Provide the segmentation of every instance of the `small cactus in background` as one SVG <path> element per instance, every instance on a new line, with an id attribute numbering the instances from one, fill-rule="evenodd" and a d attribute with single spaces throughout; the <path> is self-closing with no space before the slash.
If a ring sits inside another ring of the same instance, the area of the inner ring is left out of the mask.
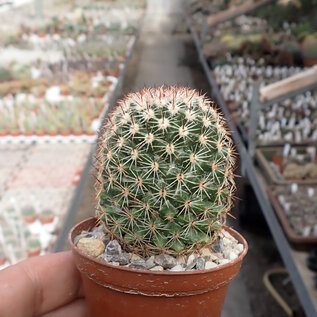
<path id="1" fill-rule="evenodd" d="M 107 231 L 127 250 L 143 255 L 162 253 L 173 254 L 187 254 L 213 242 L 217 232 L 224 223 L 226 215 L 232 206 L 232 200 L 235 187 L 233 169 L 235 162 L 232 140 L 225 126 L 225 121 L 215 108 L 213 102 L 192 89 L 173 87 L 163 87 L 154 89 L 150 88 L 137 93 L 131 93 L 118 104 L 105 123 L 99 142 L 97 158 L 97 215 Z"/>
<path id="2" fill-rule="evenodd" d="M 22 215 L 25 221 L 25 222 L 29 223 L 33 223 L 36 219 L 37 216 L 35 208 L 32 206 L 25 206 L 22 210 Z"/>
<path id="3" fill-rule="evenodd" d="M 27 252 L 29 257 L 33 256 L 37 256 L 40 255 L 42 247 L 41 244 L 40 240 L 35 236 L 29 236 L 27 239 Z"/>
<path id="4" fill-rule="evenodd" d="M 10 71 L 8 69 L 0 67 L 0 82 L 3 82 L 8 81 L 12 79 L 12 75 Z"/>
<path id="5" fill-rule="evenodd" d="M 302 48 L 303 56 L 304 58 L 311 59 L 316 61 L 317 57 L 317 32 L 307 37 L 306 37 L 302 44 Z M 314 63 L 313 61 L 312 66 Z"/>

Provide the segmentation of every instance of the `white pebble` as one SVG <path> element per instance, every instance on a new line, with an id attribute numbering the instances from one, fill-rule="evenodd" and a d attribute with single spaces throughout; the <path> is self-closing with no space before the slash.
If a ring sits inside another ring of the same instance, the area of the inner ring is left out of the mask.
<path id="1" fill-rule="evenodd" d="M 303 230 L 303 236 L 306 237 L 310 235 L 311 230 L 310 226 L 305 226 Z"/>
<path id="2" fill-rule="evenodd" d="M 211 250 L 208 248 L 202 248 L 200 251 L 201 256 L 211 256 L 212 254 Z"/>
<path id="3" fill-rule="evenodd" d="M 177 272 L 181 271 L 185 271 L 185 268 L 181 267 L 183 266 L 179 264 L 175 266 L 171 269 L 169 270 L 172 271 Z"/>
<path id="4" fill-rule="evenodd" d="M 292 183 L 291 186 L 291 190 L 292 194 L 295 194 L 297 192 L 298 188 L 298 184 L 296 183 Z"/>
<path id="5" fill-rule="evenodd" d="M 224 236 L 222 241 L 224 246 L 229 245 L 231 245 L 231 240 L 226 237 L 225 238 Z"/>
<path id="6" fill-rule="evenodd" d="M 243 244 L 239 243 L 238 245 L 237 243 L 236 250 L 238 250 L 239 253 L 242 253 L 244 249 L 244 248 Z"/>
<path id="7" fill-rule="evenodd" d="M 214 261 L 219 259 L 220 258 L 216 255 L 218 254 L 212 253 L 210 256 L 210 260 Z"/>
<path id="8" fill-rule="evenodd" d="M 196 256 L 193 254 L 192 254 L 188 257 L 187 264 L 188 265 L 189 265 L 195 260 Z"/>
<path id="9" fill-rule="evenodd" d="M 180 257 L 179 255 L 176 259 L 176 263 L 179 264 L 186 264 L 186 256 L 182 255 Z"/>
<path id="10" fill-rule="evenodd" d="M 220 261 L 219 259 L 219 264 L 222 265 L 226 264 L 230 262 L 228 259 L 221 259 Z"/>
<path id="11" fill-rule="evenodd" d="M 97 239 L 89 238 L 82 238 L 78 241 L 77 246 L 79 250 L 80 250 L 87 255 L 94 257 L 97 257 L 103 253 L 105 249 L 105 246 L 103 242 Z"/>
<path id="12" fill-rule="evenodd" d="M 161 266 L 156 266 L 152 268 L 151 267 L 150 271 L 164 271 L 164 268 Z"/>
<path id="13" fill-rule="evenodd" d="M 230 239 L 234 238 L 230 235 L 230 233 L 225 230 L 223 230 L 220 232 L 224 235 L 223 236 L 229 239 Z"/>
<path id="14" fill-rule="evenodd" d="M 205 269 L 209 269 L 217 267 L 217 264 L 211 261 L 207 261 L 209 262 L 206 262 L 205 267 Z"/>
<path id="15" fill-rule="evenodd" d="M 139 260 L 143 259 L 138 255 L 136 254 L 132 254 L 131 257 L 131 262 Z"/>
<path id="16" fill-rule="evenodd" d="M 230 258 L 231 248 L 227 248 L 223 250 L 223 254 L 226 259 L 229 259 Z"/>
<path id="17" fill-rule="evenodd" d="M 314 188 L 310 187 L 307 189 L 308 197 L 310 197 L 310 198 L 314 196 Z"/>
<path id="18" fill-rule="evenodd" d="M 111 262 L 110 261 L 111 265 L 117 266 L 120 266 L 120 263 L 118 262 Z"/>
<path id="19" fill-rule="evenodd" d="M 237 258 L 238 258 L 238 256 L 235 252 L 231 251 L 229 255 L 229 260 L 233 261 L 234 260 Z"/>

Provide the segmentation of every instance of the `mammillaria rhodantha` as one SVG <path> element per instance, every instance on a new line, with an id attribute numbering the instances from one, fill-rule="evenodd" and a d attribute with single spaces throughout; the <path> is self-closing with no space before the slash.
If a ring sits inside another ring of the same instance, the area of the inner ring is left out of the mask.
<path id="1" fill-rule="evenodd" d="M 235 162 L 232 140 L 225 126 L 225 120 L 217 111 L 213 102 L 196 91 L 188 88 L 165 87 L 144 89 L 140 92 L 130 94 L 120 101 L 105 122 L 100 135 L 97 157 L 97 214 L 105 229 L 112 237 L 117 239 L 126 250 L 143 255 L 162 253 L 173 254 L 187 254 L 212 243 L 225 220 L 226 215 L 232 206 L 232 200 L 235 188 L 233 169 Z"/>

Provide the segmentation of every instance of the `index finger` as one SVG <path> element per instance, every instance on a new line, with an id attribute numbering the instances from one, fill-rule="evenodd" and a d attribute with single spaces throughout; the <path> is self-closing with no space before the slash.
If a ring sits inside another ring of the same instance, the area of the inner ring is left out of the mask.
<path id="1" fill-rule="evenodd" d="M 35 315 L 40 315 L 62 306 L 72 301 L 77 298 L 83 297 L 83 293 L 81 279 L 72 257 L 71 252 L 63 252 L 29 259 L 6 269 L 0 272 L 0 316 L 31 317 Z"/>

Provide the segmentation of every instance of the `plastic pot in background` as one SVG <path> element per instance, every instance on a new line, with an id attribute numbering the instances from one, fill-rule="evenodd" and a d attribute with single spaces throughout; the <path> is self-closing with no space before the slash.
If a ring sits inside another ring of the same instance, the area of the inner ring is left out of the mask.
<path id="1" fill-rule="evenodd" d="M 73 243 L 74 238 L 84 230 L 91 230 L 96 224 L 96 218 L 90 218 L 76 225 L 70 232 L 69 239 L 75 259 L 75 263 L 82 276 L 90 317 L 138 317 L 142 316 L 161 317 L 220 317 L 228 285 L 238 272 L 241 266 L 242 261 L 248 250 L 247 242 L 241 235 L 232 229 L 225 227 L 228 232 L 244 245 L 244 251 L 236 260 L 213 269 L 198 271 L 172 272 L 162 272 L 133 269 L 126 267 L 115 266 L 83 254 Z"/>

